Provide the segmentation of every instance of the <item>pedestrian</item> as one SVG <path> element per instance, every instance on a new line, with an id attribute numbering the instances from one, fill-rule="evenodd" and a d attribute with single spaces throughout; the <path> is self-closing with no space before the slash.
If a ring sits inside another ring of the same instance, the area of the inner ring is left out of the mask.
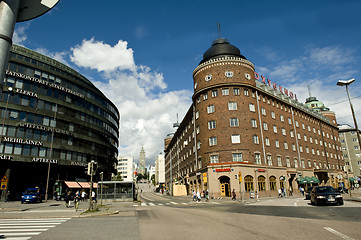
<path id="1" fill-rule="evenodd" d="M 198 188 L 197 193 L 197 202 L 200 202 L 201 200 L 200 192 Z"/>
<path id="2" fill-rule="evenodd" d="M 77 192 L 74 198 L 74 203 L 76 212 L 78 209 L 79 203 L 81 198 L 80 195 L 80 194 L 81 193 Z"/>
<path id="3" fill-rule="evenodd" d="M 193 190 L 193 201 L 196 201 L 197 200 L 197 196 L 195 190 L 193 188 L 192 192 Z"/>
<path id="4" fill-rule="evenodd" d="M 93 201 L 96 202 L 97 202 L 96 197 L 96 195 L 94 191 L 92 191 L 91 196 Z"/>
<path id="5" fill-rule="evenodd" d="M 303 197 L 304 195 L 304 188 L 302 187 L 300 187 L 300 192 Z"/>
<path id="6" fill-rule="evenodd" d="M 232 194 L 232 200 L 235 201 L 236 200 L 236 196 L 235 189 L 233 189 Z"/>
<path id="7" fill-rule="evenodd" d="M 81 201 L 84 201 L 82 202 L 86 201 L 86 192 L 83 190 L 81 194 Z"/>
<path id="8" fill-rule="evenodd" d="M 210 201 L 209 200 L 209 195 L 208 188 L 205 193 L 206 202 Z"/>
<path id="9" fill-rule="evenodd" d="M 71 203 L 71 193 L 72 192 L 68 191 L 65 196 L 64 201 L 65 199 L 65 204 L 67 208 L 70 207 Z"/>
<path id="10" fill-rule="evenodd" d="M 282 191 L 279 187 L 278 192 L 278 197 L 283 197 Z"/>

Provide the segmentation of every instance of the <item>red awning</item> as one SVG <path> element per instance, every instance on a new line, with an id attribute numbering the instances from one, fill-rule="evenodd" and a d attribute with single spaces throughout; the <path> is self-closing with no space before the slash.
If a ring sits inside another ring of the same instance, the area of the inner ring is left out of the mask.
<path id="1" fill-rule="evenodd" d="M 65 181 L 63 182 L 70 188 L 81 188 L 77 182 Z"/>
<path id="2" fill-rule="evenodd" d="M 84 188 L 89 189 L 90 188 L 90 184 L 92 183 L 88 182 L 78 182 L 78 184 L 82 187 L 80 188 Z M 97 188 L 98 187 L 97 183 L 93 183 L 93 188 Z"/>

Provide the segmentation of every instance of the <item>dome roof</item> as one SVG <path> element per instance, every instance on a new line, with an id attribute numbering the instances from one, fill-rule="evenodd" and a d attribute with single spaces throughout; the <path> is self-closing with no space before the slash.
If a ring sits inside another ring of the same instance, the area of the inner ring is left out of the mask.
<path id="1" fill-rule="evenodd" d="M 223 38 L 220 38 L 213 41 L 212 45 L 203 55 L 203 59 L 200 63 L 200 64 L 211 59 L 228 56 L 235 57 L 239 57 L 245 59 L 246 59 L 242 54 L 241 56 L 240 50 L 236 47 L 230 44 L 228 40 Z"/>

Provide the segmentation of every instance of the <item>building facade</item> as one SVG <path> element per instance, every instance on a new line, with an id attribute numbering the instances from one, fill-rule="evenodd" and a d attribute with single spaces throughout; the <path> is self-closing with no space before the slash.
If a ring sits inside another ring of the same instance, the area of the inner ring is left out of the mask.
<path id="1" fill-rule="evenodd" d="M 155 178 L 155 164 L 153 164 L 149 166 L 148 171 L 149 175 L 148 173 L 148 179 L 150 182 L 153 175 L 154 175 Z"/>
<path id="2" fill-rule="evenodd" d="M 132 157 L 119 157 L 118 160 L 117 169 L 118 175 L 120 175 L 123 181 L 133 181 L 134 177 L 135 167 L 134 162 L 134 158 Z"/>
<path id="3" fill-rule="evenodd" d="M 8 67 L 5 73 L 5 77 L 1 82 L 0 106 L 2 127 L 1 131 L 0 162 L 0 175 L 8 174 L 9 184 L 8 188 L 14 196 L 21 193 L 26 187 L 38 187 L 44 189 L 49 178 L 49 192 L 53 193 L 52 188 L 56 180 L 70 180 L 87 181 L 88 177 L 85 170 L 87 163 L 93 160 L 97 162 L 98 172 L 104 172 L 104 179 L 110 179 L 112 173 L 115 173 L 115 165 L 118 153 L 119 121 L 119 113 L 115 105 L 98 89 L 87 79 L 69 67 L 55 60 L 36 52 L 20 46 L 12 45 Z M 98 173 L 94 178 L 99 178 Z"/>
<path id="4" fill-rule="evenodd" d="M 326 111 L 327 117 L 320 112 L 312 110 L 305 105 L 297 101 L 296 94 L 261 75 L 256 72 L 253 64 L 242 55 L 237 47 L 233 46 L 226 39 L 217 39 L 203 55 L 203 59 L 193 72 L 194 88 L 193 103 L 165 151 L 166 184 L 174 184 L 175 178 L 187 186 L 188 190 L 209 190 L 212 197 L 229 196 L 233 188 L 238 194 L 245 193 L 246 198 L 256 192 L 261 196 L 277 195 L 277 188 L 295 191 L 301 185 L 319 183 L 337 186 L 339 181 L 344 181 L 343 161 L 335 115 L 332 111 Z"/>
<path id="5" fill-rule="evenodd" d="M 345 169 L 349 175 L 349 179 L 352 185 L 360 183 L 361 173 L 361 154 L 360 145 L 357 136 L 356 129 L 346 124 L 340 124 L 339 127 L 339 132 L 344 161 L 345 161 Z"/>
<path id="6" fill-rule="evenodd" d="M 163 185 L 165 182 L 165 160 L 164 155 L 160 154 L 157 157 L 155 164 L 155 179 L 156 185 Z"/>

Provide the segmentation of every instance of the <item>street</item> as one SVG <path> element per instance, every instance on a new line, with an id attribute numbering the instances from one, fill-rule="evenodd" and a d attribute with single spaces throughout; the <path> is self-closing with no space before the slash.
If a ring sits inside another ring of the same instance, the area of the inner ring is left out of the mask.
<path id="1" fill-rule="evenodd" d="M 203 239 L 317 239 L 361 239 L 360 227 L 361 223 L 361 203 L 356 201 L 346 201 L 344 206 L 314 206 L 300 196 L 262 199 L 258 201 L 241 202 L 228 199 L 211 199 L 208 203 L 203 200 L 199 202 L 192 201 L 191 196 L 175 197 L 153 193 L 152 189 L 141 185 L 142 192 L 140 196 L 141 202 L 137 203 L 125 202 L 112 202 L 104 204 L 115 214 L 98 214 L 90 216 L 82 213 L 87 207 L 87 203 L 82 203 L 79 211 L 65 208 L 62 202 L 58 202 L 35 204 L 4 203 L 0 214 L 0 235 L 4 235 L 5 239 L 98 239 L 186 239 L 190 238 Z"/>

